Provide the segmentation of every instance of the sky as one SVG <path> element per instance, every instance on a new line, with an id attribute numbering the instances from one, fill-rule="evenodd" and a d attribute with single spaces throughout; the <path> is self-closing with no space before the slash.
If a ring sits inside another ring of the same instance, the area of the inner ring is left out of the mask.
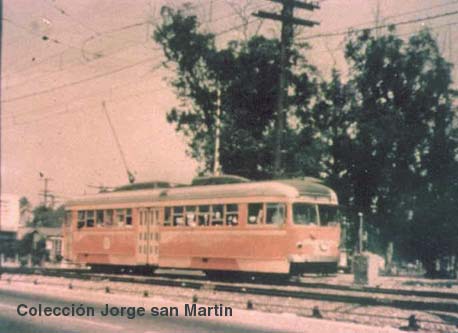
<path id="1" fill-rule="evenodd" d="M 223 48 L 229 40 L 246 38 L 256 33 L 272 37 L 279 36 L 279 24 L 268 20 L 261 20 L 249 15 L 258 10 L 279 12 L 281 5 L 265 0 L 206 0 L 196 1 L 138 0 L 4 0 L 1 58 L 0 159 L 1 171 L 1 192 L 25 196 L 34 204 L 40 203 L 44 186 L 43 178 L 50 178 L 48 188 L 56 197 L 58 204 L 74 196 L 98 191 L 93 186 L 117 186 L 128 182 L 126 171 L 110 122 L 114 129 L 129 169 L 135 174 L 137 181 L 163 180 L 178 183 L 189 183 L 196 174 L 198 164 L 187 155 L 185 138 L 174 131 L 174 126 L 166 121 L 166 113 L 179 103 L 167 81 L 175 73 L 160 66 L 164 59 L 161 49 L 151 38 L 155 23 L 160 23 L 160 10 L 163 5 L 178 7 L 186 2 L 192 5 L 191 12 L 197 15 L 202 22 L 202 30 L 216 33 L 218 46 Z M 398 23 L 398 33 L 405 38 L 425 26 L 431 27 L 446 58 L 454 64 L 458 61 L 457 51 L 458 0 L 322 0 L 318 11 L 295 10 L 296 16 L 321 22 L 319 26 L 300 30 L 295 40 L 307 40 L 312 47 L 307 53 L 310 62 L 317 67 L 323 78 L 327 78 L 332 68 L 336 67 L 345 76 L 347 69 L 343 55 L 345 31 L 389 23 Z M 248 19 L 249 24 L 243 28 L 244 19 Z M 453 78 L 458 82 L 456 69 Z"/>

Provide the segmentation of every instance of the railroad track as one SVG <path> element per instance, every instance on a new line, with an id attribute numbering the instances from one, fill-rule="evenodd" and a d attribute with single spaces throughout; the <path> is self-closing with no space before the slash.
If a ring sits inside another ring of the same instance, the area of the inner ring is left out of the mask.
<path id="1" fill-rule="evenodd" d="M 283 284 L 267 285 L 256 283 L 217 282 L 198 277 L 184 277 L 166 275 L 151 277 L 93 273 L 87 270 L 69 269 L 14 269 L 2 268 L 1 272 L 13 274 L 36 274 L 45 276 L 87 280 L 107 280 L 113 282 L 118 282 L 197 289 L 210 289 L 215 291 L 256 295 L 312 300 L 356 304 L 363 306 L 387 306 L 405 310 L 432 311 L 439 311 L 453 313 L 458 313 L 458 294 L 444 292 L 413 290 L 347 286 L 318 283 L 291 282 Z"/>

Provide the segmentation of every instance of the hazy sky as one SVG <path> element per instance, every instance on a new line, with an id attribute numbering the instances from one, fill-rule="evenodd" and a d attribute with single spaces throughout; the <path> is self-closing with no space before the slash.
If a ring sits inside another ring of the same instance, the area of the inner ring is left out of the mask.
<path id="1" fill-rule="evenodd" d="M 137 181 L 166 180 L 174 182 L 189 182 L 195 174 L 197 164 L 185 155 L 186 143 L 165 120 L 166 112 L 178 102 L 163 78 L 174 74 L 159 68 L 163 53 L 150 37 L 153 29 L 150 25 L 158 22 L 160 7 L 165 4 L 176 6 L 186 1 L 137 0 L 4 0 L 1 85 L 1 192 L 28 196 L 37 205 L 43 186 L 39 172 L 52 179 L 48 187 L 62 201 L 69 197 L 96 191 L 86 185 L 116 186 L 127 182 L 126 172 L 102 105 L 104 100 L 130 169 L 136 173 Z M 345 74 L 346 70 L 342 52 L 344 39 L 343 35 L 318 37 L 316 35 L 334 32 L 344 32 L 351 27 L 361 28 L 374 25 L 378 6 L 380 22 L 399 23 L 449 13 L 448 16 L 398 26 L 398 32 L 405 37 L 425 25 L 432 28 L 446 57 L 455 64 L 457 47 L 458 0 L 323 0 L 319 11 L 312 12 L 297 10 L 296 16 L 321 21 L 321 26 L 301 31 L 301 37 L 316 36 L 310 42 L 313 48 L 309 52 L 309 59 L 326 77 L 334 65 Z M 266 0 L 217 0 L 197 1 L 193 0 L 194 10 L 205 23 L 202 28 L 219 34 L 217 43 L 222 47 L 229 39 L 244 38 L 243 29 L 230 30 L 243 22 L 237 12 L 244 10 L 247 15 L 259 9 L 279 11 L 280 6 Z M 252 35 L 260 26 L 259 33 L 271 36 L 278 34 L 278 23 L 262 22 L 248 15 L 250 22 L 247 33 Z"/>

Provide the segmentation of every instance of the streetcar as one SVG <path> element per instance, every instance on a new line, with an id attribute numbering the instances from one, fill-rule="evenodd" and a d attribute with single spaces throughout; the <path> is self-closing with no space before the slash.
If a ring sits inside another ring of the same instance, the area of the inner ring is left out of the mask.
<path id="1" fill-rule="evenodd" d="M 113 191 L 75 198 L 66 203 L 66 221 L 64 225 L 64 258 L 72 263 L 89 266 L 95 269 L 109 268 L 152 273 L 156 267 L 205 271 L 209 276 L 216 274 L 259 273 L 298 275 L 307 272 L 335 272 L 338 264 L 341 229 L 337 197 L 334 191 L 314 178 L 252 182 L 235 176 L 232 183 L 220 184 L 216 176 L 207 181 L 196 181 L 193 185 L 179 186 L 163 183 L 137 184 L 125 186 Z"/>

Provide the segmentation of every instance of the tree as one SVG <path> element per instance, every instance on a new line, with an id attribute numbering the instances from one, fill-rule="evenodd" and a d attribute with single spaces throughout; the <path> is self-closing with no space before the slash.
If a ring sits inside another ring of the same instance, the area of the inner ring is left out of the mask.
<path id="1" fill-rule="evenodd" d="M 60 227 L 64 221 L 65 215 L 65 210 L 64 206 L 60 206 L 59 208 L 55 209 L 42 205 L 36 207 L 33 211 L 33 219 L 30 223 L 32 227 Z"/>
<path id="2" fill-rule="evenodd" d="M 22 239 L 17 242 L 17 252 L 22 259 L 22 261 L 25 265 L 25 257 L 29 255 L 31 256 L 33 266 L 34 265 L 39 265 L 49 254 L 47 249 L 46 251 L 46 242 L 44 238 L 37 238 L 37 232 L 32 232 L 25 235 Z"/>
<path id="3" fill-rule="evenodd" d="M 21 212 L 24 209 L 28 209 L 32 206 L 31 205 L 28 199 L 24 196 L 25 197 L 21 197 L 19 201 Z"/>
<path id="4" fill-rule="evenodd" d="M 405 41 L 396 35 L 394 28 L 390 28 L 385 35 L 375 36 L 369 31 L 350 35 L 346 47 L 346 58 L 350 66 L 349 81 L 344 85 L 337 74 L 333 74 L 331 81 L 322 85 L 319 98 L 313 113 L 302 119 L 306 130 L 313 133 L 324 143 L 320 156 L 323 172 L 353 210 L 364 212 L 370 223 L 381 230 L 383 240 L 396 242 L 399 254 L 407 258 L 421 258 L 430 269 L 432 260 L 442 255 L 456 253 L 452 246 L 458 239 L 453 199 L 456 192 L 456 145 L 450 138 L 452 119 L 450 65 L 441 56 L 436 43 L 428 30 L 423 30 Z M 430 235 L 435 235 L 433 240 L 429 239 Z"/>
<path id="5" fill-rule="evenodd" d="M 411 226 L 410 232 L 413 236 L 410 242 L 410 249 L 416 249 L 431 274 L 433 270 L 435 260 L 452 255 L 458 255 L 458 201 L 458 154 L 457 143 L 453 138 L 453 133 L 457 130 L 453 128 L 453 109 L 451 89 L 452 80 L 451 75 L 451 65 L 442 57 L 436 44 L 430 35 L 426 34 L 411 38 L 411 44 L 416 48 L 419 54 L 427 55 L 429 60 L 425 65 L 429 70 L 423 73 L 428 85 L 422 87 L 425 91 L 425 99 L 433 100 L 435 104 L 435 111 L 428 125 L 427 144 L 424 161 L 424 172 L 414 217 L 416 224 Z M 418 54 L 411 54 L 412 58 L 418 58 Z"/>
<path id="6" fill-rule="evenodd" d="M 20 209 L 20 223 L 24 224 L 28 224 L 30 223 L 29 218 L 30 220 L 30 215 L 32 207 L 30 201 L 25 197 L 21 197 L 19 201 Z"/>
<path id="7" fill-rule="evenodd" d="M 339 194 L 339 198 L 342 204 L 349 205 L 353 190 L 348 171 L 351 169 L 352 160 L 349 155 L 354 137 L 350 134 L 355 123 L 354 116 L 351 111 L 351 100 L 353 92 L 352 87 L 348 84 L 343 83 L 339 72 L 334 69 L 331 74 L 330 82 L 321 82 L 317 95 L 317 101 L 311 111 L 305 110 L 298 114 L 302 125 L 299 135 L 301 149 L 298 150 L 298 156 L 304 156 L 312 161 L 308 162 L 316 168 L 315 173 L 325 179 Z M 312 154 L 307 152 L 313 150 Z"/>
<path id="8" fill-rule="evenodd" d="M 155 30 L 154 38 L 162 47 L 167 60 L 165 66 L 173 65 L 176 75 L 171 81 L 181 102 L 180 108 L 173 108 L 167 115 L 168 122 L 176 124 L 176 130 L 184 135 L 188 141 L 190 155 L 202 164 L 202 173 L 211 170 L 213 163 L 214 140 L 217 93 L 218 89 L 221 96 L 221 140 L 223 144 L 220 152 L 222 169 L 224 173 L 241 175 L 254 179 L 268 178 L 272 176 L 274 111 L 278 90 L 277 84 L 279 73 L 279 40 L 255 36 L 241 42 L 230 41 L 225 48 L 217 49 L 214 34 L 199 32 L 199 24 L 196 17 L 185 15 L 183 11 L 164 7 L 162 11 L 163 22 Z M 296 48 L 293 52 L 293 67 L 289 73 L 292 90 L 299 92 L 289 101 L 291 111 L 301 103 L 301 107 L 308 104 L 314 91 L 315 81 L 312 77 L 314 70 Z M 285 174 L 297 172 L 295 163 L 285 163 Z M 285 134 L 285 142 L 293 141 L 294 134 L 290 127 Z M 289 149 L 285 154 L 285 159 L 292 158 L 291 147 L 285 144 Z"/>

